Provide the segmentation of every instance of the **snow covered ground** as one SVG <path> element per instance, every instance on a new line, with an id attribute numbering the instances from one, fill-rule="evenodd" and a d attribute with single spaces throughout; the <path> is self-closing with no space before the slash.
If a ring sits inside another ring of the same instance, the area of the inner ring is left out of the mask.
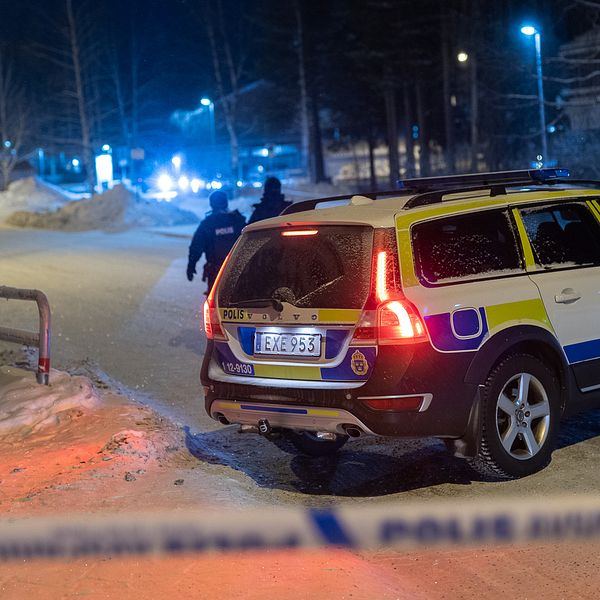
<path id="1" fill-rule="evenodd" d="M 181 209 L 169 203 L 139 198 L 123 185 L 118 185 L 108 191 L 88 198 L 69 201 L 64 197 L 61 204 L 54 209 L 46 205 L 45 210 L 40 210 L 41 201 L 33 203 L 30 196 L 21 202 L 25 207 L 5 217 L 5 223 L 12 226 L 71 231 L 80 231 L 98 229 L 111 231 L 127 229 L 135 227 L 172 226 L 196 223 L 197 219 L 193 213 Z M 44 184 L 34 180 L 37 186 L 45 189 Z"/>
<path id="2" fill-rule="evenodd" d="M 0 223 L 15 212 L 20 211 L 40 212 L 57 210 L 74 198 L 71 195 L 57 187 L 46 183 L 35 177 L 27 177 L 27 178 L 16 180 L 10 184 L 8 190 L 4 192 L 0 192 Z"/>
<path id="3" fill-rule="evenodd" d="M 50 386 L 37 384 L 33 372 L 0 364 L 0 437 L 24 435 L 31 432 L 36 432 L 58 423 L 71 412 L 91 409 L 99 405 L 100 399 L 90 380 L 82 376 L 73 377 L 66 373 L 52 369 L 50 375 Z"/>

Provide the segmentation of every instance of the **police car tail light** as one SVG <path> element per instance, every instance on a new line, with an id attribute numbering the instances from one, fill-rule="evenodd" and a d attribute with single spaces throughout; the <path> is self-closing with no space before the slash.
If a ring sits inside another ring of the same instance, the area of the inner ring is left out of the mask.
<path id="1" fill-rule="evenodd" d="M 427 339 L 424 326 L 414 306 L 404 298 L 393 300 L 381 304 L 378 309 L 378 344 L 395 344 L 407 341 L 423 341 Z"/>
<path id="2" fill-rule="evenodd" d="M 222 328 L 219 320 L 217 308 L 207 299 L 205 302 L 203 311 L 204 315 L 204 328 L 207 338 L 222 341 L 226 341 L 227 337 Z"/>
<path id="3" fill-rule="evenodd" d="M 374 237 L 371 282 L 371 291 L 364 311 L 354 333 L 353 341 L 363 343 L 377 343 L 381 345 L 420 341 L 427 340 L 425 329 L 417 310 L 405 297 L 401 288 L 397 246 L 395 232 L 393 228 L 375 230 Z"/>
<path id="4" fill-rule="evenodd" d="M 229 259 L 230 253 L 223 262 L 212 287 L 203 306 L 204 329 L 207 339 L 213 339 L 219 341 L 226 341 L 228 338 L 222 328 L 219 318 L 218 310 L 215 301 L 215 293 L 219 283 L 222 274 Z"/>

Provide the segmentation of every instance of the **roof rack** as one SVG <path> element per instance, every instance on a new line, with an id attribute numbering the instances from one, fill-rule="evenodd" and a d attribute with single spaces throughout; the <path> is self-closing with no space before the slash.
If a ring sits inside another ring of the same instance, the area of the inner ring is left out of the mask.
<path id="1" fill-rule="evenodd" d="M 484 186 L 486 187 L 501 183 L 547 183 L 553 180 L 569 178 L 571 173 L 568 169 L 556 168 L 546 169 L 518 170 L 456 175 L 402 180 L 397 181 L 400 190 L 414 191 L 419 193 L 453 187 Z"/>
<path id="2" fill-rule="evenodd" d="M 457 194 L 488 190 L 491 197 L 507 194 L 507 188 L 530 186 L 551 185 L 562 183 L 583 183 L 585 181 L 571 180 L 569 169 L 539 169 L 535 170 L 507 171 L 442 177 L 408 180 L 402 183 L 408 190 L 417 191 L 418 195 L 411 197 L 404 206 L 404 210 L 442 202 L 444 196 L 451 194 Z M 592 183 L 590 180 L 584 183 Z"/>
<path id="3" fill-rule="evenodd" d="M 585 183 L 592 184 L 598 182 L 571 180 L 569 169 L 558 168 L 546 169 L 517 170 L 435 177 L 408 179 L 398 181 L 398 189 L 394 190 L 377 192 L 353 193 L 322 198 L 318 198 L 297 202 L 285 209 L 281 214 L 286 215 L 314 209 L 318 204 L 332 202 L 351 201 L 353 196 L 361 196 L 374 200 L 379 198 L 415 194 L 404 206 L 405 209 L 442 202 L 443 196 L 450 194 L 490 190 L 490 197 L 506 194 L 506 188 L 530 185 L 544 185 L 560 183 Z"/>

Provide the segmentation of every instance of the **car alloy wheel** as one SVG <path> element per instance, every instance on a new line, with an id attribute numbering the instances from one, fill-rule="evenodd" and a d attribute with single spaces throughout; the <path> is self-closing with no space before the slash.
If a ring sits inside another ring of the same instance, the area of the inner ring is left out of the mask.
<path id="1" fill-rule="evenodd" d="M 552 452 L 556 444 L 561 410 L 560 387 L 557 373 L 548 363 L 533 355 L 522 353 L 506 355 L 491 369 L 480 391 L 481 436 L 477 455 L 470 460 L 471 465 L 486 478 L 506 479 L 530 475 L 544 468 L 550 462 Z"/>
<path id="2" fill-rule="evenodd" d="M 503 388 L 498 397 L 496 427 L 503 447 L 509 455 L 518 460 L 528 460 L 537 454 L 546 441 L 548 434 L 550 422 L 550 406 L 547 393 L 541 382 L 532 374 L 523 372 L 516 375 L 509 380 Z"/>

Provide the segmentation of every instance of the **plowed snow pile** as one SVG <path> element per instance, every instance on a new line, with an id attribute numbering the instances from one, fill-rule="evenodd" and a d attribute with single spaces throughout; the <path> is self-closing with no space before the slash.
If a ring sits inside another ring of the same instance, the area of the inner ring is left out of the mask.
<path id="1" fill-rule="evenodd" d="M 50 376 L 50 386 L 36 384 L 32 373 L 13 367 L 1 366 L 0 371 L 0 436 L 24 435 L 41 430 L 46 426 L 60 423 L 62 418 L 67 418 L 70 413 L 93 408 L 101 402 L 88 377 L 74 376 L 52 369 Z"/>
<path id="2" fill-rule="evenodd" d="M 116 385 L 104 375 L 83 363 L 77 369 L 78 374 L 51 370 L 49 386 L 36 384 L 34 372 L 12 365 L 0 366 L 0 518 L 21 515 L 60 515 L 66 512 L 85 512 L 153 509 L 157 507 L 173 508 L 173 489 L 179 499 L 188 499 L 188 505 L 196 505 L 200 496 L 196 486 L 182 488 L 179 482 L 175 488 L 174 482 L 188 477 L 188 469 L 196 462 L 186 449 L 182 432 L 170 421 L 111 386 Z M 0 576 L 0 597 L 4 600 L 5 595 Z M 209 493 L 214 497 L 214 485 Z"/>
<path id="3" fill-rule="evenodd" d="M 58 188 L 47 184 L 36 178 L 29 177 L 12 182 L 9 186 L 8 190 L 4 192 L 0 192 L 0 221 L 17 211 L 28 211 L 33 213 L 57 210 L 69 201 L 69 197 Z"/>
<path id="4" fill-rule="evenodd" d="M 13 226 L 71 231 L 80 231 L 96 229 L 111 230 L 121 230 L 135 227 L 175 226 L 197 223 L 198 219 L 194 214 L 180 209 L 166 202 L 158 202 L 154 200 L 137 199 L 125 186 L 119 185 L 101 195 L 95 195 L 90 198 L 71 202 L 52 212 L 40 213 L 28 211 L 20 211 L 12 214 L 5 222 Z"/>

